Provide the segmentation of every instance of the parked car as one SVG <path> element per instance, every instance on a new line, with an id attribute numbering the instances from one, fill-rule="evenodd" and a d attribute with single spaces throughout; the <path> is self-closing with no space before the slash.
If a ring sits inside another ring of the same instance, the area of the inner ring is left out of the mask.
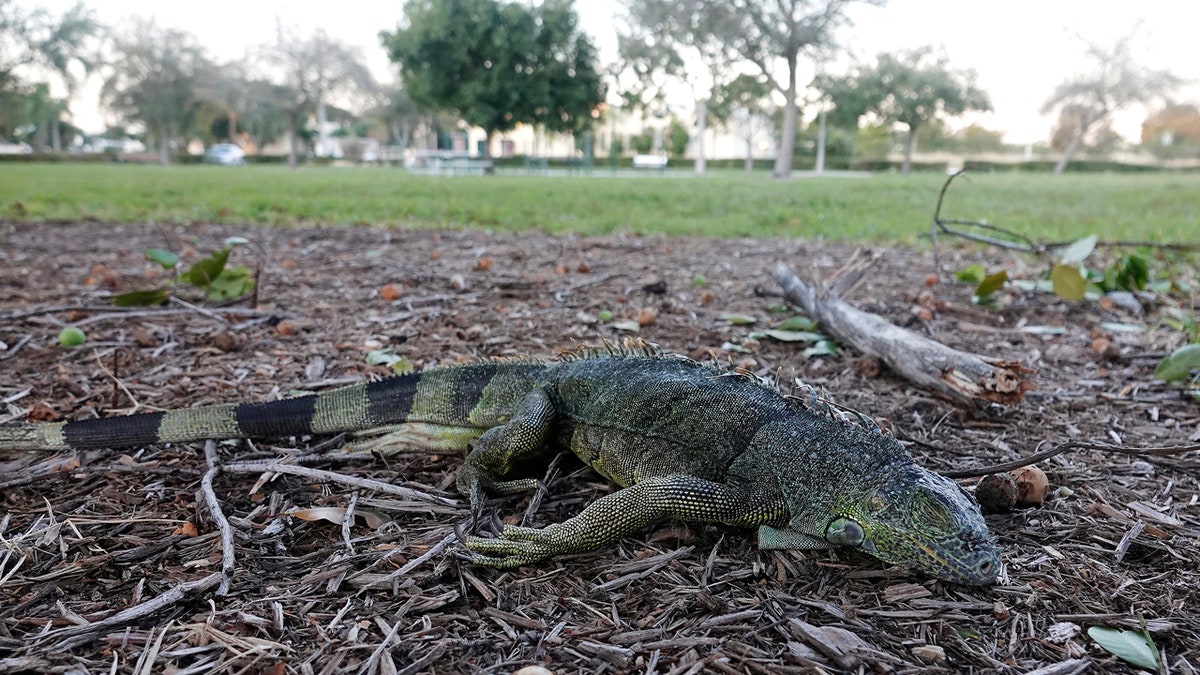
<path id="1" fill-rule="evenodd" d="M 235 144 L 229 143 L 222 143 L 211 146 L 207 151 L 205 157 L 207 162 L 222 165 L 240 165 L 244 164 L 245 153 L 240 147 Z"/>

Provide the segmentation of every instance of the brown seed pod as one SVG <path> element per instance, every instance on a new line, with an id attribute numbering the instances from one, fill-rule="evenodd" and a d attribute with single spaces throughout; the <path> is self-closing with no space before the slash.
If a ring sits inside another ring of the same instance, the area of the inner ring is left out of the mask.
<path id="1" fill-rule="evenodd" d="M 975 497 L 984 513 L 1003 513 L 1011 511 L 1017 502 L 1019 489 L 1016 480 L 1009 473 L 998 473 L 985 476 L 978 484 L 975 491 Z"/>
<path id="2" fill-rule="evenodd" d="M 1049 485 L 1048 478 L 1043 470 L 1035 466 L 1029 466 L 1016 469 L 1011 472 L 1018 489 L 1016 507 L 1027 507 L 1043 505 L 1047 496 Z"/>

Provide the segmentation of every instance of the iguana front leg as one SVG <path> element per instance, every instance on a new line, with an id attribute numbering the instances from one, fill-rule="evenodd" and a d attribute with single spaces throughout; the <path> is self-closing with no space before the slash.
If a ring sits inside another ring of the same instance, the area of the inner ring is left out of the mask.
<path id="1" fill-rule="evenodd" d="M 526 396 L 512 418 L 504 424 L 490 429 L 477 438 L 456 477 L 456 488 L 470 499 L 473 509 L 477 509 L 482 504 L 484 491 L 509 494 L 535 489 L 538 483 L 534 478 L 503 481 L 497 479 L 505 475 L 521 460 L 541 453 L 550 441 L 556 412 L 549 396 L 543 389 L 535 389 Z"/>
<path id="2" fill-rule="evenodd" d="M 593 550 L 613 543 L 625 536 L 644 531 L 657 521 L 670 518 L 701 522 L 713 522 L 742 526 L 760 524 L 776 520 L 779 516 L 766 506 L 753 504 L 747 492 L 739 488 L 686 475 L 669 475 L 651 478 L 608 495 L 591 504 L 581 513 L 561 523 L 556 523 L 541 529 L 511 526 L 506 526 L 499 538 L 491 539 L 470 536 L 465 544 L 474 554 L 472 561 L 477 564 L 501 568 L 511 568 L 556 555 Z"/>

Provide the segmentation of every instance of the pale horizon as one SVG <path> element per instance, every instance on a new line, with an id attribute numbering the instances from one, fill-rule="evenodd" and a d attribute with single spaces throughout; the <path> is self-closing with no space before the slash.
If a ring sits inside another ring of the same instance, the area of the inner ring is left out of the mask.
<path id="1" fill-rule="evenodd" d="M 1012 0 L 999 9 L 981 9 L 982 5 L 951 0 L 891 0 L 885 7 L 857 6 L 852 9 L 853 25 L 839 32 L 840 40 L 858 60 L 873 60 L 876 54 L 930 45 L 944 50 L 956 68 L 976 70 L 978 85 L 990 95 L 995 111 L 961 118 L 1004 133 L 1006 143 L 1019 144 L 1046 142 L 1055 118 L 1039 114 L 1042 104 L 1061 80 L 1087 69 L 1082 38 L 1100 44 L 1110 44 L 1139 25 L 1141 31 L 1134 45 L 1141 65 L 1169 70 L 1187 82 L 1174 99 L 1180 102 L 1200 102 L 1200 62 L 1194 58 L 1194 27 L 1200 17 L 1200 5 L 1183 2 L 1106 3 L 1099 11 L 1096 3 L 1073 0 L 1050 1 Z M 393 30 L 403 18 L 402 1 L 344 0 L 334 5 L 313 5 L 285 0 L 259 0 L 251 3 L 215 0 L 205 3 L 163 3 L 158 0 L 108 0 L 89 4 L 100 21 L 116 27 L 137 17 L 152 18 L 162 26 L 190 31 L 216 60 L 237 59 L 255 47 L 272 42 L 277 18 L 303 36 L 321 27 L 331 36 L 361 48 L 372 72 L 381 80 L 393 79 L 393 69 L 377 37 L 380 30 Z M 581 27 L 595 40 L 604 65 L 615 60 L 618 0 L 576 1 Z M 104 120 L 95 104 L 100 84 L 94 76 L 71 104 L 76 124 L 90 133 L 103 130 Z M 1117 115 L 1114 126 L 1128 141 L 1137 142 L 1146 111 L 1136 108 Z M 75 0 L 20 1 L 21 8 L 43 7 L 58 14 L 75 4 Z"/>

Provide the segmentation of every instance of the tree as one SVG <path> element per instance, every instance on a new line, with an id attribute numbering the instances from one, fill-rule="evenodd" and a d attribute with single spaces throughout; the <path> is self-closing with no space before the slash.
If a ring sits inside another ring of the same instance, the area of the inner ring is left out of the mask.
<path id="1" fill-rule="evenodd" d="M 245 83 L 245 103 L 236 111 L 240 130 L 246 134 L 255 152 L 260 152 L 263 147 L 289 134 L 289 130 L 295 128 L 290 114 L 293 101 L 292 92 L 283 86 L 265 79 L 252 79 Z"/>
<path id="2" fill-rule="evenodd" d="M 848 23 L 847 10 L 855 1 L 880 7 L 887 0 L 705 0 L 705 4 L 714 11 L 730 13 L 736 20 L 731 23 L 720 23 L 721 29 L 718 39 L 764 74 L 784 100 L 783 119 L 779 149 L 773 172 L 774 177 L 790 177 L 798 121 L 798 97 L 801 54 L 814 58 L 834 49 L 836 29 Z"/>
<path id="3" fill-rule="evenodd" d="M 175 29 L 161 29 L 152 21 L 138 20 L 127 34 L 115 39 L 110 75 L 104 83 L 101 94 L 103 101 L 126 121 L 140 122 L 155 141 L 160 163 L 169 164 L 171 146 L 180 135 L 191 129 L 202 101 L 197 89 L 197 82 L 213 65 L 192 34 Z"/>
<path id="4" fill-rule="evenodd" d="M 78 65 L 86 73 L 96 66 L 97 60 L 90 47 L 92 39 L 100 33 L 101 27 L 90 10 L 79 3 L 57 17 L 42 9 L 26 10 L 18 7 L 13 0 L 0 0 L 0 135 L 10 135 L 18 124 L 29 123 L 36 125 L 38 134 L 56 150 L 60 150 L 60 120 L 69 111 L 64 100 L 48 101 L 49 92 L 38 87 L 45 75 L 57 75 L 70 91 L 77 85 L 73 67 Z"/>
<path id="5" fill-rule="evenodd" d="M 1164 158 L 1186 156 L 1196 156 L 1200 151 L 1200 108 L 1191 104 L 1170 104 L 1146 118 L 1142 125 L 1141 134 L 1141 143 L 1157 156 Z"/>
<path id="6" fill-rule="evenodd" d="M 101 28 L 90 9 L 79 3 L 56 18 L 43 9 L 27 10 L 17 7 L 13 0 L 0 0 L 0 91 L 7 90 L 19 79 L 20 71 L 32 67 L 41 67 L 62 75 L 68 85 L 72 84 L 70 67 L 76 63 L 87 69 L 95 65 L 97 59 L 88 52 L 89 40 L 100 32 Z"/>
<path id="7" fill-rule="evenodd" d="M 1090 124 L 1089 129 L 1083 130 L 1088 114 L 1088 110 L 1075 106 L 1065 106 L 1060 111 L 1059 116 L 1051 130 L 1050 147 L 1061 153 L 1074 144 L 1072 151 L 1073 155 L 1084 151 L 1099 155 L 1107 154 L 1117 149 L 1124 141 L 1113 128 L 1111 118 Z"/>
<path id="8" fill-rule="evenodd" d="M 1094 128 L 1110 120 L 1114 113 L 1135 104 L 1149 104 L 1164 97 L 1180 85 L 1182 81 L 1168 71 L 1151 69 L 1138 64 L 1131 53 L 1136 31 L 1107 46 L 1086 42 L 1085 55 L 1093 62 L 1094 70 L 1068 79 L 1059 84 L 1043 106 L 1042 114 L 1059 111 L 1061 119 L 1068 115 L 1076 119 L 1073 131 L 1054 169 L 1055 175 L 1063 173 L 1071 159 Z"/>
<path id="9" fill-rule="evenodd" d="M 705 138 L 709 116 L 716 95 L 732 76 L 737 53 L 725 39 L 737 30 L 737 18 L 729 5 L 698 0 L 627 0 L 628 30 L 622 45 L 631 52 L 626 59 L 627 64 L 639 66 L 637 83 L 641 91 L 656 91 L 664 83 L 673 79 L 686 83 L 691 90 L 696 112 L 695 172 L 704 173 L 706 167 Z M 686 63 L 700 63 L 702 68 L 686 68 Z"/>
<path id="10" fill-rule="evenodd" d="M 380 34 L 391 59 L 400 65 L 404 88 L 419 107 L 431 111 L 452 111 L 469 124 L 484 129 L 486 155 L 495 133 L 512 129 L 519 123 L 540 124 L 549 130 L 577 133 L 593 123 L 593 112 L 604 97 L 604 89 L 596 62 L 596 50 L 579 30 L 572 0 L 548 0 L 532 7 L 522 3 L 491 0 L 411 0 L 405 7 L 405 24 L 393 31 Z"/>
<path id="11" fill-rule="evenodd" d="M 747 172 L 753 171 L 753 141 L 764 125 L 764 116 L 769 110 L 769 96 L 772 90 L 765 76 L 742 74 L 732 80 L 715 87 L 709 103 L 709 113 L 716 124 L 728 127 L 735 126 L 745 143 L 746 151 L 744 166 Z"/>
<path id="12" fill-rule="evenodd" d="M 605 99 L 606 90 L 598 65 L 598 53 L 585 33 L 579 30 L 578 17 L 573 7 L 573 0 L 545 0 L 534 9 L 535 22 L 534 49 L 531 72 L 526 75 L 534 80 L 533 123 L 542 125 L 551 132 L 577 134 L 591 127 L 598 114 L 598 106 Z"/>
<path id="13" fill-rule="evenodd" d="M 843 117 L 856 119 L 871 112 L 878 120 L 887 124 L 900 124 L 908 128 L 902 172 L 909 172 L 920 128 L 934 121 L 961 115 L 968 111 L 984 111 L 992 109 L 987 94 L 974 85 L 974 71 L 953 69 L 945 55 L 936 55 L 930 47 L 895 54 L 880 54 L 875 65 L 860 67 L 845 77 L 824 79 L 819 85 L 833 100 Z"/>
<path id="14" fill-rule="evenodd" d="M 323 144 L 327 130 L 326 106 L 330 98 L 339 96 L 349 99 L 366 99 L 375 92 L 375 83 L 365 64 L 361 49 L 331 37 L 324 30 L 318 29 L 306 37 L 299 36 L 279 25 L 277 29 L 275 44 L 265 48 L 264 57 L 271 67 L 277 89 L 272 94 L 282 94 L 286 100 L 278 101 L 288 117 L 289 146 L 288 163 L 294 170 L 298 164 L 297 153 L 298 139 L 302 125 L 311 114 L 316 116 L 318 142 Z"/>
<path id="15" fill-rule="evenodd" d="M 419 125 L 425 122 L 426 116 L 420 114 L 408 93 L 402 87 L 395 87 L 385 92 L 386 99 L 383 103 L 368 111 L 367 115 L 375 120 L 387 130 L 387 143 L 406 148 L 410 146 L 414 129 Z"/>

